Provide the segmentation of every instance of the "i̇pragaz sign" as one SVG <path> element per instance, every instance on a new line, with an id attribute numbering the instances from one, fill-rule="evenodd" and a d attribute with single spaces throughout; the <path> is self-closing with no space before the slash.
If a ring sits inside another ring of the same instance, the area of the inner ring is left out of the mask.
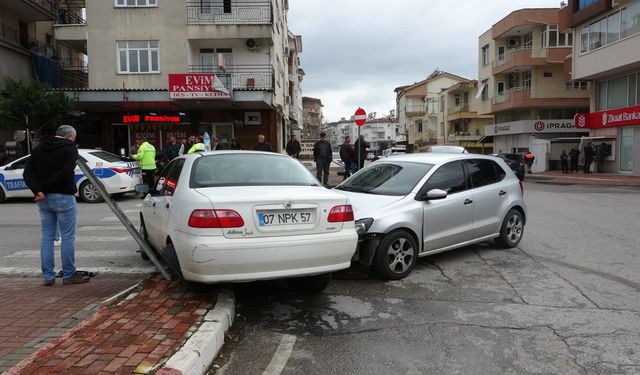
<path id="1" fill-rule="evenodd" d="M 527 133 L 553 133 L 576 132 L 583 132 L 588 130 L 576 128 L 574 120 L 560 119 L 552 119 L 550 120 L 525 120 L 489 125 L 485 126 L 485 135 L 492 135 L 520 134 Z"/>

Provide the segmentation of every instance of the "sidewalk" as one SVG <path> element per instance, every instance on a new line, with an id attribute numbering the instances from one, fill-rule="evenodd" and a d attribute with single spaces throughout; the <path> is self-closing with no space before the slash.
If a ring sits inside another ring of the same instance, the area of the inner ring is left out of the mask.
<path id="1" fill-rule="evenodd" d="M 582 185 L 624 186 L 633 187 L 640 187 L 640 176 L 636 176 L 601 173 L 594 173 L 586 174 L 579 172 L 564 174 L 560 171 L 547 171 L 542 173 L 527 174 L 525 177 L 525 181 L 530 180 L 534 180 L 538 183 L 565 185 L 577 184 Z"/>
<path id="2" fill-rule="evenodd" d="M 65 311 L 59 316 L 67 318 L 82 310 L 94 313 L 68 331 L 66 326 L 49 334 L 48 343 L 7 371 L 6 375 L 21 374 L 53 374 L 57 373 L 74 374 L 146 374 L 158 370 L 172 354 L 178 350 L 204 320 L 205 315 L 216 305 L 216 288 L 210 294 L 195 294 L 186 290 L 179 282 L 168 282 L 158 275 L 146 280 L 131 292 L 109 302 L 97 305 L 96 299 L 103 300 L 105 296 L 136 283 L 135 281 L 109 282 L 109 290 L 99 288 L 101 280 L 95 277 L 89 284 L 69 286 L 40 287 L 32 278 L 12 287 L 14 294 L 18 294 L 19 286 L 23 297 L 15 297 L 13 301 L 6 295 L 3 313 L 2 342 L 6 342 L 6 335 L 15 331 L 16 322 L 6 320 L 4 313 L 11 309 L 16 316 L 15 306 L 31 305 L 17 299 L 41 300 L 40 306 L 33 306 L 32 312 L 20 311 L 20 315 L 25 316 L 18 327 L 31 326 L 34 330 L 31 336 L 19 335 L 21 343 L 34 335 L 42 336 L 43 332 L 37 328 L 42 324 L 58 324 L 48 317 L 52 311 Z M 93 304 L 91 308 L 86 307 L 86 295 L 91 295 Z M 101 293 L 89 292 L 97 286 Z M 42 298 L 33 298 L 32 293 L 39 294 Z M 28 343 L 37 348 L 34 340 Z M 61 295 L 57 299 L 51 295 Z M 4 365 L 13 364 L 14 360 Z"/>

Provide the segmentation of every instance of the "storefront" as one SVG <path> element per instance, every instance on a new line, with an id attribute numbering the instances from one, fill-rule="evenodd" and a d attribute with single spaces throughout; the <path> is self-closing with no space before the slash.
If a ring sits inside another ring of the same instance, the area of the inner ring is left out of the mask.
<path id="1" fill-rule="evenodd" d="M 605 164 L 605 172 L 628 174 L 640 174 L 640 105 L 635 105 L 637 106 L 580 114 L 575 115 L 575 121 L 578 128 L 592 131 L 590 136 L 599 137 L 603 137 L 612 139 L 611 144 L 612 155 Z"/>

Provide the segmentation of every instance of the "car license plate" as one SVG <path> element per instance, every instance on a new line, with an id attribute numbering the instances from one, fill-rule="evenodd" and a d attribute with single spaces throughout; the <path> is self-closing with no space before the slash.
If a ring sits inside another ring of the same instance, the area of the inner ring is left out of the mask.
<path id="1" fill-rule="evenodd" d="M 296 211 L 285 211 L 263 212 L 258 212 L 258 219 L 260 227 L 261 226 L 288 225 L 303 224 L 311 223 L 312 219 L 312 215 L 310 211 L 294 210 Z"/>

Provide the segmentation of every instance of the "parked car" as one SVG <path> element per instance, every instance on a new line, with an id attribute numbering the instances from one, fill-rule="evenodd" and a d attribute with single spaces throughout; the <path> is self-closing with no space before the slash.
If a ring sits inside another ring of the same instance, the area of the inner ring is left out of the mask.
<path id="1" fill-rule="evenodd" d="M 431 153 L 468 153 L 468 152 L 465 148 L 461 146 L 451 145 L 435 145 L 427 148 L 426 152 Z"/>
<path id="2" fill-rule="evenodd" d="M 523 181 L 526 173 L 524 159 L 521 154 L 513 153 L 501 153 L 497 154 L 493 154 L 491 155 L 502 159 L 511 169 L 515 173 L 519 180 Z"/>
<path id="3" fill-rule="evenodd" d="M 328 285 L 332 272 L 348 268 L 358 242 L 351 205 L 345 196 L 322 186 L 305 166 L 296 159 L 273 153 L 249 151 L 218 151 L 186 155 L 173 160 L 161 173 L 157 185 L 145 198 L 141 213 L 141 236 L 168 261 L 174 272 L 190 282 L 201 283 L 241 282 L 271 279 L 296 278 L 293 287 L 308 291 L 320 291 Z"/>
<path id="4" fill-rule="evenodd" d="M 109 194 L 120 194 L 135 191 L 135 186 L 142 183 L 141 169 L 138 162 L 128 161 L 122 161 L 120 157 L 106 151 L 91 149 L 78 149 L 79 157 L 83 159 L 101 181 Z M 9 198 L 28 197 L 34 197 L 33 193 L 28 188 L 22 176 L 30 155 L 27 155 L 8 164 L 0 167 L 0 203 Z M 93 203 L 103 201 L 98 190 L 84 175 L 77 166 L 75 172 L 75 180 L 78 191 L 78 195 L 84 202 Z"/>
<path id="5" fill-rule="evenodd" d="M 518 245 L 523 235 L 526 217 L 526 209 L 523 197 L 523 186 L 501 159 L 489 156 L 468 154 L 419 153 L 384 158 L 359 171 L 334 189 L 352 201 L 356 222 L 356 228 L 360 236 L 357 259 L 363 264 L 372 265 L 386 279 L 399 279 L 408 275 L 415 266 L 417 258 L 493 239 L 501 247 L 510 248 Z"/>

